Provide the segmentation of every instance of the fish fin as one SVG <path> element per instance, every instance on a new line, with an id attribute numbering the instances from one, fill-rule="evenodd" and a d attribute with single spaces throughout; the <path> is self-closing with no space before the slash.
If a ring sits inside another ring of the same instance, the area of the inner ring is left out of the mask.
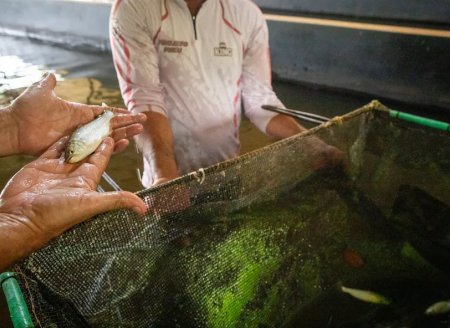
<path id="1" fill-rule="evenodd" d="M 342 287 L 344 287 L 343 282 L 340 280 L 338 280 L 335 285 L 337 289 L 337 290 L 342 291 Z"/>
<path id="2" fill-rule="evenodd" d="M 142 184 L 142 182 L 141 173 L 139 168 L 136 168 L 137 177 L 140 183 Z"/>
<path id="3" fill-rule="evenodd" d="M 328 320 L 326 327 L 328 328 L 333 326 L 333 315 L 331 315 Z"/>
<path id="4" fill-rule="evenodd" d="M 66 160 L 65 156 L 65 152 L 62 152 L 58 162 L 58 164 L 64 164 L 64 163 Z"/>

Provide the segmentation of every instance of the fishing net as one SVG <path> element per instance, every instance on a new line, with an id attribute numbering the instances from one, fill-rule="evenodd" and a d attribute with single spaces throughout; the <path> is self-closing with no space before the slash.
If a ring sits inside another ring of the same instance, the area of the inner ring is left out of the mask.
<path id="1" fill-rule="evenodd" d="M 36 325 L 40 327 L 321 327 L 345 326 L 348 322 L 387 321 L 402 315 L 419 324 L 425 322 L 423 305 L 447 298 L 450 293 L 450 139 L 447 133 L 390 118 L 388 110 L 376 101 L 364 107 L 291 138 L 280 141 L 232 160 L 188 174 L 172 182 L 137 193 L 155 210 L 141 217 L 127 210 L 104 213 L 73 228 L 14 268 Z M 338 168 L 315 170 L 313 161 L 321 154 L 313 153 L 310 147 L 316 137 L 346 152 L 350 166 L 347 175 Z M 340 284 L 355 288 L 374 290 L 393 300 L 390 306 L 374 305 L 354 299 L 338 290 Z M 449 324 L 449 316 L 440 316 L 433 323 Z"/>

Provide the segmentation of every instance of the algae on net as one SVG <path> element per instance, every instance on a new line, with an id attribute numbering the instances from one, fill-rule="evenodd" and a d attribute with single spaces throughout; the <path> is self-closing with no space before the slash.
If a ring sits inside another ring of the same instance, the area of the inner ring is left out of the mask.
<path id="1" fill-rule="evenodd" d="M 336 305 L 349 298 L 336 292 L 338 281 L 350 287 L 369 289 L 385 293 L 394 303 L 384 311 L 395 313 L 397 308 L 417 310 L 416 306 L 403 299 L 400 290 L 414 285 L 405 282 L 417 281 L 448 290 L 448 276 L 432 266 L 404 231 L 396 228 L 389 215 L 397 196 L 397 187 L 405 178 L 410 180 L 425 162 L 408 165 L 408 157 L 398 150 L 383 151 L 383 137 L 399 138 L 382 122 L 378 122 L 363 135 L 368 140 L 353 148 L 352 159 L 357 158 L 362 170 L 352 170 L 351 178 L 333 173 L 311 173 L 306 167 L 307 161 L 295 143 L 289 144 L 270 162 L 273 169 L 285 164 L 287 152 L 291 155 L 288 167 L 294 172 L 285 175 L 275 169 L 262 179 L 257 168 L 263 158 L 241 160 L 237 165 L 209 172 L 204 183 L 189 185 L 194 195 L 192 207 L 173 216 L 140 219 L 127 215 L 112 215 L 91 221 L 92 232 L 81 230 L 74 237 L 83 236 L 94 244 L 100 260 L 110 264 L 109 257 L 117 259 L 114 264 L 82 275 L 86 282 L 85 291 L 75 295 L 85 305 L 83 292 L 90 292 L 98 279 L 101 293 L 94 311 L 82 312 L 93 327 L 251 327 L 291 325 L 297 327 L 312 321 L 304 319 L 305 312 L 327 312 L 320 308 L 324 299 L 339 311 Z M 442 169 L 440 161 L 422 168 L 433 186 L 423 177 L 417 180 L 432 197 L 444 189 L 433 184 Z M 339 321 L 337 312 L 332 312 L 332 323 L 363 320 L 365 316 L 381 322 L 386 317 L 372 311 L 381 307 L 358 303 L 361 316 L 354 318 L 349 313 Z M 76 255 L 79 249 L 68 241 L 60 248 L 64 254 L 70 246 Z M 97 241 L 98 231 L 109 236 Z M 400 142 L 399 147 L 405 147 L 409 137 Z M 286 190 L 294 185 L 293 189 L 280 195 L 280 190 Z M 349 147 L 355 143 L 344 138 Z M 446 159 L 440 151 L 438 160 Z M 330 137 L 338 134 L 327 130 Z M 85 256 L 98 256 L 93 251 Z M 221 215 L 223 207 L 228 211 Z"/>
<path id="2" fill-rule="evenodd" d="M 208 327 L 246 327 L 281 326 L 303 307 L 307 307 L 320 297 L 336 290 L 337 282 L 361 288 L 375 281 L 403 281 L 415 279 L 445 286 L 447 277 L 432 266 L 418 254 L 411 256 L 414 251 L 407 252 L 412 246 L 392 229 L 388 221 L 365 196 L 343 177 L 337 179 L 327 176 L 315 175 L 301 183 L 293 190 L 274 201 L 254 205 L 233 213 L 207 220 L 200 218 L 201 223 L 185 236 L 189 241 L 182 244 L 171 244 L 164 256 L 160 257 L 157 264 L 160 270 L 148 283 L 134 286 L 137 292 L 123 303 L 121 316 L 128 327 L 139 326 L 139 316 L 127 307 L 137 303 L 156 326 Z M 347 262 L 343 254 L 349 247 L 363 259 L 363 266 L 355 266 Z M 152 302 L 163 304 L 156 312 Z"/>

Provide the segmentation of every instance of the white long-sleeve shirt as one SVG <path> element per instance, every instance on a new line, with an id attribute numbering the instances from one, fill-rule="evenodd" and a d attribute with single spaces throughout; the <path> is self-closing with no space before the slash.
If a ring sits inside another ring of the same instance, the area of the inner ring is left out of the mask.
<path id="1" fill-rule="evenodd" d="M 282 105 L 272 89 L 267 25 L 259 8 L 250 0 L 205 0 L 196 17 L 192 17 L 185 0 L 116 0 L 111 13 L 110 34 L 114 61 L 122 94 L 128 109 L 134 112 L 156 111 L 168 117 L 174 134 L 174 151 L 178 168 L 182 174 L 238 156 L 240 150 L 239 129 L 241 118 L 241 101 L 243 102 L 245 115 L 264 133 L 268 122 L 275 114 L 261 109 L 262 104 Z M 144 165 L 143 184 L 151 185 L 149 168 Z"/>

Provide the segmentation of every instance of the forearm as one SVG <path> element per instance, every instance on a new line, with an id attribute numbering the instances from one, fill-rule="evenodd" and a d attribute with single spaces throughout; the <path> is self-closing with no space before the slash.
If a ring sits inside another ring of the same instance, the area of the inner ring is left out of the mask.
<path id="1" fill-rule="evenodd" d="M 317 170 L 323 169 L 340 165 L 344 172 L 348 172 L 348 163 L 345 155 L 342 151 L 335 147 L 326 143 L 315 135 L 310 135 L 302 139 L 301 144 L 305 153 L 310 159 L 310 164 L 312 169 Z M 275 115 L 269 122 L 266 128 L 267 134 L 268 134 L 278 139 L 286 138 L 307 130 L 307 129 L 302 126 L 293 118 L 283 115 Z"/>
<path id="2" fill-rule="evenodd" d="M 282 114 L 278 114 L 271 119 L 268 124 L 266 128 L 266 133 L 277 140 L 290 137 L 294 135 L 308 130 L 300 124 L 293 118 Z M 308 145 L 312 147 L 321 147 L 328 145 L 320 139 L 315 136 L 311 136 L 303 140 L 305 145 Z"/>
<path id="3" fill-rule="evenodd" d="M 141 152 L 142 152 L 147 165 L 151 168 L 152 178 L 155 184 L 161 183 L 178 177 L 179 174 L 174 155 L 173 136 L 169 120 L 162 114 L 154 112 L 146 112 L 147 119 L 144 125 L 144 132 L 137 136 L 135 140 Z"/>
<path id="4" fill-rule="evenodd" d="M 17 141 L 17 134 L 18 136 L 17 126 L 10 112 L 11 108 L 7 107 L 0 110 L 0 157 L 8 155 L 17 154 L 19 151 Z"/>
<path id="5" fill-rule="evenodd" d="M 307 130 L 307 129 L 298 123 L 295 119 L 282 114 L 278 114 L 271 119 L 267 125 L 266 132 L 268 135 L 277 139 L 281 139 L 286 138 Z"/>

